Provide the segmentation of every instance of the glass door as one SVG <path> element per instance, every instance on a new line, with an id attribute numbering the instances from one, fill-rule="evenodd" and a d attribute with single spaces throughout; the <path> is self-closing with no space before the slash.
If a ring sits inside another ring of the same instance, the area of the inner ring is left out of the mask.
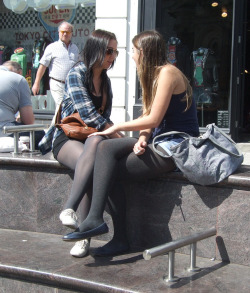
<path id="1" fill-rule="evenodd" d="M 218 1 L 202 0 L 158 0 L 156 8 L 156 22 L 155 29 L 162 33 L 166 40 L 168 57 L 168 61 L 183 71 L 190 80 L 193 90 L 193 97 L 197 107 L 199 124 L 201 128 L 210 123 L 215 123 L 222 128 L 228 129 L 230 125 L 230 117 L 229 113 L 230 105 L 231 52 L 232 46 L 233 8 L 233 0 L 222 0 Z"/>
<path id="2" fill-rule="evenodd" d="M 238 60 L 238 81 L 239 93 L 243 98 L 239 100 L 239 110 L 235 112 L 236 119 L 234 120 L 239 121 L 239 127 L 235 126 L 234 130 L 235 136 L 237 141 L 244 142 L 250 142 L 250 0 L 246 0 L 241 7 L 236 6 L 235 9 L 240 10 L 238 14 L 239 15 L 238 19 L 240 19 L 240 26 L 235 28 L 238 30 L 238 37 L 241 41 L 238 45 L 238 54 L 236 54 L 236 58 L 234 58 Z M 237 109 L 236 101 L 231 108 L 233 109 Z"/>

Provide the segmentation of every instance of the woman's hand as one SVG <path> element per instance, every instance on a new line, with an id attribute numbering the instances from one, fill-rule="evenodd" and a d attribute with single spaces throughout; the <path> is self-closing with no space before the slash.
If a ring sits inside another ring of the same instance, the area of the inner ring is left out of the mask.
<path id="1" fill-rule="evenodd" d="M 107 136 L 111 138 L 114 137 L 119 137 L 121 136 L 116 136 L 117 134 L 116 135 L 117 130 L 115 125 L 111 126 L 100 132 L 96 132 L 89 135 L 88 137 L 94 136 L 96 135 Z"/>
<path id="2" fill-rule="evenodd" d="M 133 150 L 136 155 L 142 155 L 144 153 L 147 146 L 147 142 L 145 141 L 138 141 L 134 146 Z"/>

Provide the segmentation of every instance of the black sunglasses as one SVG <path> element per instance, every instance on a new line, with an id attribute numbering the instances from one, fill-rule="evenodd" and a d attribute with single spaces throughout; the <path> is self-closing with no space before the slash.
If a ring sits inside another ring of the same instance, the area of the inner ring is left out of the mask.
<path id="1" fill-rule="evenodd" d="M 114 54 L 116 58 L 119 54 L 119 51 L 117 50 L 112 49 L 114 48 L 107 48 L 106 53 L 108 55 L 113 55 Z"/>

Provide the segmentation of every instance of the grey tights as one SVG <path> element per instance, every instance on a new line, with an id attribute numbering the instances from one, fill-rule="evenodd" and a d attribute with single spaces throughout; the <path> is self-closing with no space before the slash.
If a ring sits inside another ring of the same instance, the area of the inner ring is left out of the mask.
<path id="1" fill-rule="evenodd" d="M 70 208 L 76 211 L 80 203 L 83 198 L 85 193 L 90 190 L 92 186 L 93 172 L 96 155 L 97 146 L 104 138 L 100 136 L 96 136 L 89 138 L 83 143 L 76 140 L 70 140 L 66 142 L 58 153 L 57 160 L 64 165 L 75 171 L 74 175 L 74 179 L 69 198 L 68 199 L 64 206 L 64 209 Z M 90 199 L 87 197 L 84 198 L 85 204 L 81 204 L 81 210 L 80 214 L 84 217 L 89 208 L 89 203 Z M 89 195 L 92 192 L 88 192 Z M 87 207 L 84 209 L 85 205 Z"/>
<path id="2" fill-rule="evenodd" d="M 133 147 L 137 140 L 137 139 L 128 137 L 119 139 L 105 140 L 98 144 L 94 169 L 93 186 L 93 193 L 90 211 L 86 219 L 81 224 L 78 231 L 86 231 L 94 228 L 103 223 L 103 214 L 107 200 L 108 195 L 112 195 L 113 199 L 119 202 L 119 188 L 115 185 L 120 181 L 147 179 L 157 177 L 159 174 L 173 170 L 175 166 L 172 160 L 163 158 L 154 152 L 151 144 L 147 147 L 146 151 L 143 155 L 138 156 L 133 153 Z"/>

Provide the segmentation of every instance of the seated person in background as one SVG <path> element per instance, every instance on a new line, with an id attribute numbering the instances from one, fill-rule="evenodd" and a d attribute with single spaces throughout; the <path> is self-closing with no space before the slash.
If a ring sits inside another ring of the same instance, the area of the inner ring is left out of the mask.
<path id="1" fill-rule="evenodd" d="M 30 89 L 27 81 L 22 75 L 22 69 L 19 63 L 14 61 L 6 61 L 0 68 L 0 80 L 1 84 L 0 91 L 0 137 L 9 136 L 13 136 L 13 134 L 4 134 L 2 130 L 4 126 L 23 125 L 34 124 L 34 116 L 32 106 Z M 44 131 L 35 131 L 35 148 L 38 149 L 38 144 L 44 134 Z M 19 133 L 20 136 L 24 136 L 29 135 L 29 132 Z M 19 110 L 19 118 L 17 123 L 15 115 Z"/>

